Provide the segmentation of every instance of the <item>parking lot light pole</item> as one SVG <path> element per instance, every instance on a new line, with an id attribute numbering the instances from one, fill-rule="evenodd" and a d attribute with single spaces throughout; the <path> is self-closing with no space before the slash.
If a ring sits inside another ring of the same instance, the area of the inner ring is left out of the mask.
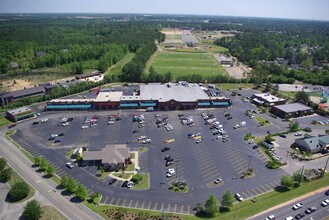
<path id="1" fill-rule="evenodd" d="M 254 156 L 250 155 L 247 157 L 249 158 L 247 172 L 248 172 L 250 168 L 251 158 Z"/>
<path id="2" fill-rule="evenodd" d="M 287 152 L 285 162 L 286 165 L 287 163 L 288 156 L 290 152 L 288 150 Z"/>
<path id="3" fill-rule="evenodd" d="M 178 160 L 175 161 L 176 165 L 175 163 L 176 168 L 175 172 L 176 170 L 176 183 L 178 179 L 178 175 L 177 166 L 178 162 L 181 162 Z"/>

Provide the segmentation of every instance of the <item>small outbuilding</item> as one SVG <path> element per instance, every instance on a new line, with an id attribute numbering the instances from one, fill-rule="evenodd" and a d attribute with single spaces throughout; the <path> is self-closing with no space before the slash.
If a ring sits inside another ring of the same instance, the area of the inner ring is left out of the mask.
<path id="1" fill-rule="evenodd" d="M 6 112 L 6 117 L 10 120 L 14 122 L 25 119 L 31 117 L 35 116 L 37 112 L 29 107 L 25 106 L 25 107 L 18 108 L 13 110 L 10 110 Z"/>
<path id="2" fill-rule="evenodd" d="M 285 104 L 286 100 L 275 96 L 268 93 L 261 93 L 259 94 L 254 94 L 251 98 L 252 102 L 256 104 L 256 105 L 273 106 L 277 105 L 281 105 Z"/>
<path id="3" fill-rule="evenodd" d="M 329 135 L 321 136 L 313 136 L 306 134 L 303 138 L 297 139 L 296 139 L 294 144 L 293 145 L 294 147 L 298 147 L 301 151 L 312 153 L 316 153 L 327 152 L 329 149 Z"/>

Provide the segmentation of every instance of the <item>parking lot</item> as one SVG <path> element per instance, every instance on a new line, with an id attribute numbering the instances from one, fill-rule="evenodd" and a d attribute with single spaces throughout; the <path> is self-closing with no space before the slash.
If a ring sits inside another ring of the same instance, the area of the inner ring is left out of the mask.
<path id="1" fill-rule="evenodd" d="M 75 112 L 45 113 L 39 118 L 17 124 L 17 132 L 11 137 L 34 156 L 43 155 L 56 167 L 58 176 L 65 174 L 75 178 L 89 188 L 91 192 L 101 192 L 103 196 L 102 203 L 158 210 L 165 210 L 191 214 L 194 205 L 198 202 L 202 202 L 212 193 L 220 198 L 223 192 L 227 190 L 238 192 L 245 198 L 250 198 L 271 190 L 278 185 L 281 177 L 285 172 L 281 170 L 269 170 L 264 167 L 268 159 L 257 149 L 252 149 L 252 145 L 243 140 L 244 135 L 251 132 L 256 136 L 263 136 L 269 131 L 273 132 L 281 131 L 286 124 L 278 120 L 274 120 L 272 125 L 264 127 L 259 127 L 257 122 L 244 114 L 246 109 L 256 109 L 256 107 L 247 102 L 243 102 L 239 96 L 232 97 L 233 105 L 230 109 L 221 109 L 161 112 L 119 111 L 95 112 Z M 102 148 L 108 144 L 126 144 L 132 150 L 137 150 L 142 147 L 148 147 L 147 151 L 139 154 L 139 166 L 142 172 L 148 172 L 150 176 L 150 188 L 143 192 L 120 187 L 123 181 L 118 181 L 112 185 L 108 185 L 110 178 L 106 177 L 101 181 L 96 178 L 97 166 L 75 167 L 69 170 L 64 165 L 70 160 L 65 156 L 69 150 L 79 147 L 87 147 L 89 151 Z M 214 116 L 225 131 L 227 136 L 227 140 L 212 134 L 210 127 L 201 116 L 203 112 Z M 168 190 L 171 182 L 176 179 L 183 180 L 187 183 L 188 193 L 174 193 Z M 194 126 L 183 125 L 178 115 L 191 116 Z M 158 127 L 156 123 L 157 119 L 168 117 L 167 123 L 172 126 L 172 130 L 162 126 Z M 85 121 L 97 115 L 97 125 L 82 129 Z M 239 179 L 248 168 L 255 170 L 255 176 L 247 179 Z M 132 122 L 135 114 L 143 114 L 145 119 L 143 128 L 138 122 Z M 63 116 L 73 117 L 72 122 L 67 126 L 63 126 L 58 122 Z M 108 125 L 108 116 L 119 113 L 120 120 Z M 145 136 L 152 141 L 146 145 L 136 140 L 141 136 Z M 166 178 L 168 168 L 175 169 L 175 175 Z M 38 121 L 46 117 L 50 120 L 46 122 L 32 125 L 33 121 Z M 243 126 L 234 130 L 234 125 L 243 121 L 247 123 Z M 59 134 L 64 132 L 64 135 L 48 141 L 52 134 Z M 173 163 L 166 166 L 165 157 L 169 155 Z M 201 133 L 197 139 L 188 137 L 193 134 Z M 241 91 L 243 96 L 248 96 L 251 91 Z M 218 177 L 222 180 L 221 184 L 213 184 Z M 160 152 L 165 146 L 171 149 L 165 152 Z M 232 115 L 232 120 L 224 116 L 228 113 Z M 55 144 L 55 140 L 61 140 Z"/>

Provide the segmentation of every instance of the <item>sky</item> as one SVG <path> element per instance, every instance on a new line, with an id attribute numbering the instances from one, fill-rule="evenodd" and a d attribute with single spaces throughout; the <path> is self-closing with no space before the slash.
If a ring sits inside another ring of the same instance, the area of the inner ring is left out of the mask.
<path id="1" fill-rule="evenodd" d="M 329 20 L 329 0 L 0 0 L 0 13 L 131 13 L 154 14 L 181 14 L 204 15 L 239 16 L 256 17 L 284 18 L 318 20 Z"/>

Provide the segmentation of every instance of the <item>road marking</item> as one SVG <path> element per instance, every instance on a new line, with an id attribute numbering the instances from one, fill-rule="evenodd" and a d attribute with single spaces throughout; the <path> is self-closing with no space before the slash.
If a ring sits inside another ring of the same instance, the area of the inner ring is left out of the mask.
<path id="1" fill-rule="evenodd" d="M 187 213 L 190 213 L 190 206 L 186 207 L 188 208 L 187 211 Z"/>
<path id="2" fill-rule="evenodd" d="M 122 206 L 125 206 L 126 199 L 125 198 L 122 204 Z"/>
<path id="3" fill-rule="evenodd" d="M 114 205 L 112 204 L 115 198 L 114 197 L 110 200 L 112 201 L 108 204 L 111 204 Z"/>
<path id="4" fill-rule="evenodd" d="M 137 208 L 139 202 L 138 199 L 134 207 Z"/>
<path id="5" fill-rule="evenodd" d="M 144 207 L 145 201 L 143 201 L 141 207 L 139 208 L 143 209 Z"/>
<path id="6" fill-rule="evenodd" d="M 133 200 L 130 200 L 129 205 L 129 207 L 133 207 L 131 206 L 133 201 Z"/>
<path id="7" fill-rule="evenodd" d="M 182 204 L 181 209 L 181 211 L 179 212 L 184 213 L 184 206 Z"/>
<path id="8" fill-rule="evenodd" d="M 169 203 L 167 208 L 167 212 L 171 212 L 170 211 L 171 204 Z"/>
<path id="9" fill-rule="evenodd" d="M 109 197 L 107 196 L 104 201 L 103 203 L 106 204 Z"/>
<path id="10" fill-rule="evenodd" d="M 163 210 L 164 206 L 164 203 L 162 203 L 160 210 Z"/>
<path id="11" fill-rule="evenodd" d="M 147 210 L 148 209 L 150 209 L 151 203 L 152 202 L 149 202 Z"/>
<path id="12" fill-rule="evenodd" d="M 175 204 L 174 209 L 174 211 L 172 212 L 176 213 L 177 205 L 178 204 Z"/>

